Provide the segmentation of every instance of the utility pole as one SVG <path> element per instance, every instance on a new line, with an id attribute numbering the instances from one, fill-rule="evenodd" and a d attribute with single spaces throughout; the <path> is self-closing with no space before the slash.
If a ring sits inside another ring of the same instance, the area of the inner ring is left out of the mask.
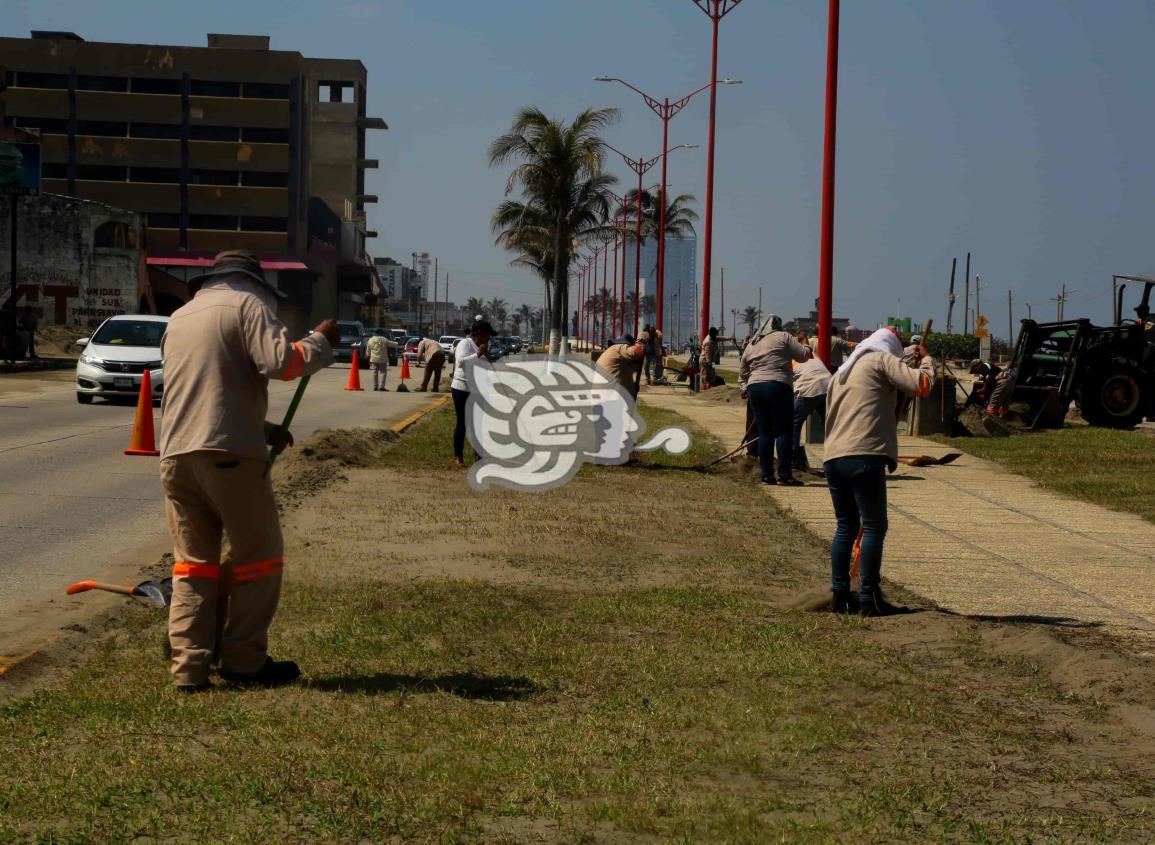
<path id="1" fill-rule="evenodd" d="M 953 334 L 953 320 L 952 322 L 953 309 L 956 299 L 954 291 L 957 257 L 953 257 L 952 262 L 948 301 L 948 310 L 946 326 L 947 334 Z"/>
<path id="2" fill-rule="evenodd" d="M 1012 292 L 1009 288 L 1008 291 L 1007 301 L 1008 307 L 1008 334 L 1007 339 L 1008 347 L 1013 347 L 1015 340 L 1013 334 L 1013 315 Z"/>
<path id="3" fill-rule="evenodd" d="M 1032 305 L 1031 303 L 1027 302 L 1026 305 L 1028 312 L 1028 318 L 1033 320 Z"/>
<path id="4" fill-rule="evenodd" d="M 720 323 L 722 332 L 724 333 L 724 317 L 725 313 L 724 302 L 724 267 L 720 267 L 720 293 L 719 297 L 720 313 Z"/>
<path id="5" fill-rule="evenodd" d="M 969 251 L 966 256 L 964 280 L 965 284 L 964 303 L 964 321 L 963 334 L 969 334 L 969 328 L 968 323 L 970 311 L 969 302 L 971 254 Z"/>
<path id="6" fill-rule="evenodd" d="M 445 289 L 445 304 L 443 333 L 448 334 L 449 306 L 449 288 L 450 274 L 447 270 L 447 275 Z"/>
<path id="7" fill-rule="evenodd" d="M 432 330 L 430 334 L 437 335 L 437 290 L 439 278 L 438 259 L 439 258 L 435 257 L 435 270 L 433 284 L 433 299 L 432 322 Z"/>
<path id="8" fill-rule="evenodd" d="M 1058 321 L 1062 322 L 1064 318 L 1064 308 L 1066 296 L 1066 288 L 1063 284 L 1057 302 L 1057 308 L 1058 312 L 1057 317 Z"/>
<path id="9" fill-rule="evenodd" d="M 981 280 L 979 274 L 975 273 L 975 314 L 976 318 L 983 316 L 981 308 L 980 299 Z"/>

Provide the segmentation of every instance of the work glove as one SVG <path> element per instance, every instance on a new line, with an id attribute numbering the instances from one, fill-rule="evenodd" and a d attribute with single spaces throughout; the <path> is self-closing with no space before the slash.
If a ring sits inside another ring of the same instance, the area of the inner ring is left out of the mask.
<path id="1" fill-rule="evenodd" d="M 286 449 L 294 445 L 294 439 L 290 431 L 279 425 L 273 424 L 267 424 L 266 440 L 268 445 L 272 447 L 278 454 L 282 452 Z"/>

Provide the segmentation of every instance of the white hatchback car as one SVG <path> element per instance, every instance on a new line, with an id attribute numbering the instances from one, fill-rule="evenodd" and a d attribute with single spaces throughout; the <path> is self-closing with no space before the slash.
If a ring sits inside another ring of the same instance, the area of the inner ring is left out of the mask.
<path id="1" fill-rule="evenodd" d="M 77 366 L 76 379 L 77 401 L 83 404 L 90 404 L 94 397 L 135 397 L 139 395 L 143 371 L 149 370 L 153 400 L 158 402 L 163 392 L 163 362 L 160 351 L 160 342 L 169 321 L 169 317 L 149 315 L 121 315 L 108 318 L 91 337 L 77 340 L 77 345 L 83 348 Z"/>

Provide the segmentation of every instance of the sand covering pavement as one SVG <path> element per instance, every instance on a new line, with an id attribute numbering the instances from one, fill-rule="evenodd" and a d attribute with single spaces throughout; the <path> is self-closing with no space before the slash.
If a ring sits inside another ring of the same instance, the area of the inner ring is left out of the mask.
<path id="1" fill-rule="evenodd" d="M 1155 634 L 1155 594 L 1148 587 L 1155 558 L 1155 526 L 1139 517 L 1068 499 L 1036 487 L 1032 481 L 966 454 L 950 466 L 915 468 L 901 465 L 888 481 L 889 527 L 883 566 L 884 576 L 954 612 L 1002 617 L 1033 617 L 1069 626 L 1102 627 L 1118 633 L 1149 635 Z M 716 388 L 693 397 L 685 388 L 654 388 L 644 390 L 640 401 L 680 412 L 730 446 L 740 443 L 745 430 L 745 410 L 736 388 Z M 763 487 L 764 491 L 823 540 L 832 537 L 835 521 L 826 484 L 803 474 L 804 488 Z M 899 436 L 900 455 L 944 455 L 948 447 L 920 438 Z M 808 446 L 812 466 L 821 464 L 821 445 Z"/>

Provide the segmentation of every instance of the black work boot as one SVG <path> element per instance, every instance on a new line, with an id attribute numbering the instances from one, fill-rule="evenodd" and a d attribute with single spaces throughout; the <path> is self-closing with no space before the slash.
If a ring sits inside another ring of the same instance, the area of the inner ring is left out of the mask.
<path id="1" fill-rule="evenodd" d="M 220 672 L 221 678 L 233 684 L 271 688 L 291 683 L 300 677 L 300 669 L 294 661 L 275 661 L 271 658 L 267 658 L 265 663 L 256 673 L 244 674 L 225 671 Z"/>
<path id="2" fill-rule="evenodd" d="M 833 590 L 831 596 L 831 612 L 836 614 L 851 615 L 859 612 L 860 605 L 858 597 L 852 590 Z"/>
<path id="3" fill-rule="evenodd" d="M 910 612 L 907 607 L 892 605 L 884 598 L 879 587 L 871 591 L 869 598 L 860 597 L 859 616 L 864 617 L 879 617 L 906 614 Z"/>

